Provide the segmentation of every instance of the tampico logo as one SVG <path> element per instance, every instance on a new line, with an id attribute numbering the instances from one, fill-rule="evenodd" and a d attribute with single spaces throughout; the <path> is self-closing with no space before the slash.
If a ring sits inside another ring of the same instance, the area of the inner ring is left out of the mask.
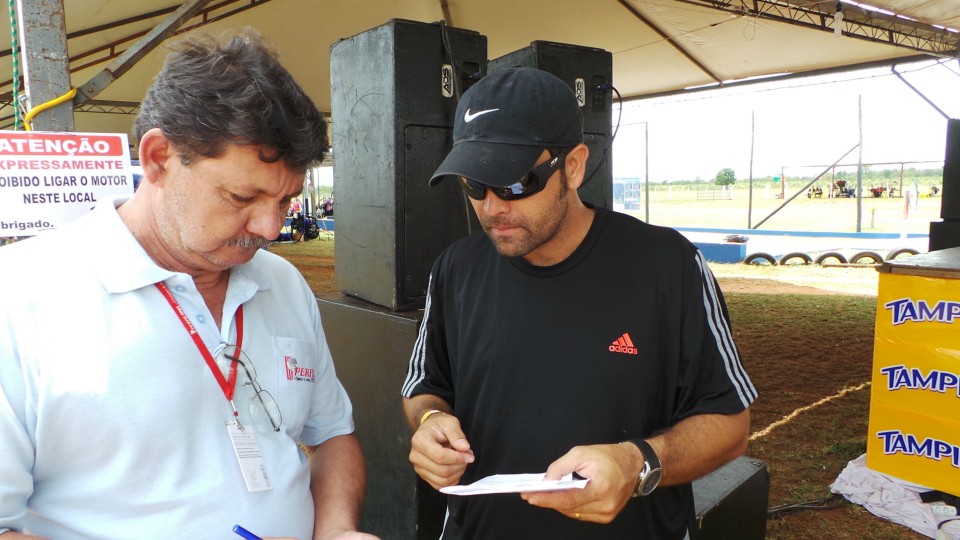
<path id="1" fill-rule="evenodd" d="M 298 366 L 298 362 L 296 358 L 292 356 L 285 356 L 285 363 L 287 380 L 296 381 L 315 382 L 315 376 L 314 369 L 310 368 L 302 368 Z"/>
<path id="2" fill-rule="evenodd" d="M 960 318 L 960 302 L 952 301 L 939 301 L 931 306 L 926 300 L 915 300 L 908 298 L 902 298 L 884 304 L 884 308 L 890 311 L 892 316 L 892 324 L 896 326 L 908 322 L 939 322 L 952 324 L 955 318 Z"/>
<path id="3" fill-rule="evenodd" d="M 883 441 L 883 452 L 888 455 L 899 454 L 916 456 L 936 461 L 945 461 L 955 468 L 960 468 L 960 447 L 949 442 L 933 438 L 922 439 L 912 434 L 902 432 L 898 430 L 886 430 L 875 433 Z"/>
<path id="4" fill-rule="evenodd" d="M 909 368 L 901 364 L 881 368 L 880 372 L 887 380 L 887 390 L 894 391 L 904 388 L 914 390 L 927 390 L 945 394 L 949 390 L 956 393 L 960 398 L 960 375 L 951 372 L 940 370 L 931 370 L 927 373 L 918 368 Z"/>

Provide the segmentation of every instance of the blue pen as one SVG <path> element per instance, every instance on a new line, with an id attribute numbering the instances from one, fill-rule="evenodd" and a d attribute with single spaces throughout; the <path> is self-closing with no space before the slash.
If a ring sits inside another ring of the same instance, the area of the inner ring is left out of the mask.
<path id="1" fill-rule="evenodd" d="M 239 525 L 234 525 L 232 530 L 238 535 L 242 537 L 247 540 L 262 540 L 262 538 L 251 532 Z"/>

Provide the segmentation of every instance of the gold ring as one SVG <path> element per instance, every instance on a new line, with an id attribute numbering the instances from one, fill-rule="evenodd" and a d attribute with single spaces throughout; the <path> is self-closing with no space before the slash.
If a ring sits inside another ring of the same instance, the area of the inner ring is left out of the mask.
<path id="1" fill-rule="evenodd" d="M 575 517 L 576 520 L 580 520 L 581 518 L 581 514 L 580 512 L 576 512 L 574 517 Z"/>

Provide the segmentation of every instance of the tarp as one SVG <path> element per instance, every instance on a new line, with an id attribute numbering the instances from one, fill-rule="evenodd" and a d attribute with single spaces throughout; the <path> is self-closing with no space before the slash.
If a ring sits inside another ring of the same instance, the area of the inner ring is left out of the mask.
<path id="1" fill-rule="evenodd" d="M 474 30 L 488 37 L 488 57 L 495 58 L 541 40 L 602 48 L 613 53 L 614 84 L 625 99 L 750 78 L 837 69 L 915 57 L 932 51 L 939 58 L 957 56 L 958 34 L 948 28 L 960 28 L 960 2 L 917 0 L 869 0 L 880 10 L 863 8 L 861 4 L 774 0 L 711 2 L 707 0 L 310 0 L 218 0 L 208 5 L 214 7 L 186 23 L 188 28 L 214 20 L 204 27 L 215 32 L 242 26 L 256 27 L 274 43 L 284 61 L 323 111 L 330 111 L 329 46 L 339 39 L 359 33 L 397 17 L 431 23 L 444 20 L 452 26 Z M 165 18 L 180 2 L 165 0 L 64 0 L 73 86 L 81 84 Z M 149 54 L 96 98 L 137 104 L 163 61 L 162 47 Z M 128 131 L 130 114 L 80 113 L 77 117 L 77 131 Z M 0 91 L 9 100 L 11 73 L 10 49 L 0 56 Z M 0 25 L 0 43 L 10 44 L 9 25 Z M 838 4 L 844 13 L 839 23 L 834 19 Z M 10 106 L 0 109 L 0 116 L 10 116 Z M 832 28 L 842 22 L 839 35 Z"/>

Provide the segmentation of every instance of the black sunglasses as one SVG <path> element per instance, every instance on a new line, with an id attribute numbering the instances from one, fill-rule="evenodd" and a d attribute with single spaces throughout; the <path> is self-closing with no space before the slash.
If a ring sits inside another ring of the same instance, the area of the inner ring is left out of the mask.
<path id="1" fill-rule="evenodd" d="M 565 161 L 566 150 L 560 150 L 549 159 L 543 163 L 534 167 L 517 182 L 505 187 L 498 187 L 490 186 L 462 176 L 457 177 L 461 187 L 468 196 L 476 200 L 484 200 L 487 188 L 500 199 L 509 201 L 522 199 L 533 195 L 544 189 L 548 181 Z"/>

